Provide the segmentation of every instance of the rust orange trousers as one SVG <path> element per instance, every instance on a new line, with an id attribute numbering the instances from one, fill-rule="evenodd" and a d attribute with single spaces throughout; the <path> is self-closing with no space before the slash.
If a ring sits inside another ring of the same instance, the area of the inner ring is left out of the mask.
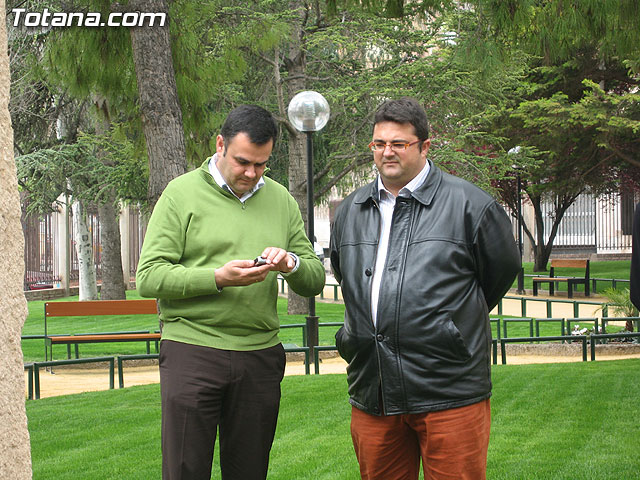
<path id="1" fill-rule="evenodd" d="M 352 406 L 351 432 L 356 455 L 359 463 L 362 480 L 418 480 L 421 458 L 425 480 L 484 480 L 486 476 L 486 465 L 491 423 L 490 402 L 488 398 L 487 400 L 468 406 L 429 413 L 386 416 L 373 416 Z"/>

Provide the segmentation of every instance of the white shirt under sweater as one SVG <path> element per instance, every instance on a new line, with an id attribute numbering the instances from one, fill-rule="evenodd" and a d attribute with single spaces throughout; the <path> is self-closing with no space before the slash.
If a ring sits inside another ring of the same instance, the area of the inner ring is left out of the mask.
<path id="1" fill-rule="evenodd" d="M 212 176 L 218 185 L 225 190 L 231 193 L 239 199 L 242 204 L 251 197 L 256 191 L 264 186 L 265 182 L 262 176 L 260 178 L 257 184 L 250 190 L 244 194 L 239 198 L 231 189 L 222 175 L 217 166 L 218 157 L 216 152 L 209 160 L 208 166 L 209 168 L 209 172 Z"/>
<path id="2" fill-rule="evenodd" d="M 265 185 L 264 178 L 261 176 L 257 184 L 251 189 L 240 197 L 238 197 L 228 185 L 217 166 L 218 157 L 216 152 L 209 160 L 208 165 L 209 172 L 220 187 L 236 196 L 243 205 L 251 197 L 261 188 Z M 292 252 L 287 252 L 294 260 L 295 264 L 291 272 L 286 273 L 280 272 L 283 277 L 285 277 L 298 270 L 300 264 L 300 260 L 298 256 Z"/>
<path id="3" fill-rule="evenodd" d="M 381 177 L 378 175 L 379 206 L 381 215 L 380 238 L 378 246 L 377 253 L 372 282 L 371 301 L 371 310 L 373 323 L 377 326 L 377 313 L 380 290 L 381 283 L 388 250 L 392 219 L 396 201 L 396 197 L 384 187 Z M 427 160 L 424 167 L 417 176 L 412 179 L 409 183 L 398 192 L 398 196 L 406 197 L 410 197 L 412 192 L 421 186 L 425 181 L 430 169 L 430 165 Z"/>

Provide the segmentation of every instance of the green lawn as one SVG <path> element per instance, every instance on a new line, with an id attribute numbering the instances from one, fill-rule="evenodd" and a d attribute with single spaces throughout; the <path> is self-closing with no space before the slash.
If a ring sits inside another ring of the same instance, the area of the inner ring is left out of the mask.
<path id="1" fill-rule="evenodd" d="M 48 323 L 48 333 L 53 334 L 68 334 L 113 331 L 158 330 L 158 324 L 156 315 L 133 315 L 135 316 L 67 317 L 52 318 Z M 79 345 L 80 357 L 99 356 L 107 356 L 146 353 L 146 345 L 140 341 L 129 343 L 108 343 Z M 44 335 L 44 301 L 30 301 L 28 305 L 29 313 L 23 328 L 22 335 Z M 317 302 L 316 309 L 321 323 L 343 322 L 344 304 Z M 44 361 L 44 341 L 40 339 L 24 339 L 22 345 L 24 362 Z M 305 323 L 305 315 L 287 315 L 286 310 L 286 299 L 278 298 L 278 313 L 282 325 Z M 281 340 L 285 343 L 303 344 L 302 328 L 282 328 L 280 334 Z M 322 326 L 319 330 L 319 345 L 335 345 L 334 336 L 338 326 Z M 594 262 L 603 273 L 619 274 L 626 262 Z M 522 337 L 529 336 L 528 325 L 511 323 L 508 327 L 509 337 Z M 560 334 L 560 328 L 558 324 L 542 323 L 540 329 L 540 336 L 555 336 Z M 56 345 L 53 351 L 53 359 L 66 359 L 66 345 Z M 132 299 L 142 298 L 135 291 L 127 291 L 127 298 Z M 607 331 L 614 332 L 621 327 L 610 326 Z M 493 337 L 497 338 L 495 322 L 492 326 Z M 78 300 L 77 296 L 59 300 Z M 606 268 L 603 264 L 617 264 Z"/>
<path id="2" fill-rule="evenodd" d="M 630 276 L 630 260 L 624 260 L 620 261 L 600 261 L 590 262 L 590 278 L 604 279 L 629 280 Z M 525 284 L 525 289 L 532 290 L 532 278 L 525 275 L 547 276 L 549 272 L 533 272 L 533 262 L 524 262 Z M 563 268 L 555 269 L 555 276 L 583 276 L 585 272 L 579 269 Z M 600 292 L 612 286 L 611 282 L 597 281 L 597 290 Z M 563 291 L 567 291 L 567 285 L 562 283 L 557 284 L 556 290 Z M 628 287 L 628 283 L 617 284 L 617 288 L 621 288 Z M 513 284 L 513 288 L 517 288 L 517 278 Z M 578 286 L 579 291 L 582 291 L 583 286 Z M 545 291 L 548 285 L 544 285 Z"/>
<path id="3" fill-rule="evenodd" d="M 70 317 L 59 317 L 48 320 L 48 334 L 66 334 L 117 331 L 158 330 L 158 320 L 156 315 L 133 315 L 128 316 Z M 108 343 L 79 345 L 80 357 L 99 356 L 107 356 L 146 353 L 146 345 L 142 342 L 133 342 L 129 343 Z M 29 312 L 22 331 L 22 335 L 44 335 L 44 301 L 29 301 L 28 306 Z M 317 313 L 320 317 L 320 322 L 342 322 L 344 317 L 344 308 L 343 304 L 317 302 Z M 44 361 L 44 339 L 26 339 L 22 341 L 23 357 L 25 362 Z M 287 302 L 285 298 L 278 298 L 278 314 L 282 325 L 305 323 L 305 315 L 290 315 L 286 314 Z M 294 343 L 302 346 L 302 328 L 289 328 L 281 330 L 280 337 L 283 343 Z M 333 345 L 335 332 L 339 327 L 323 326 L 319 329 L 320 345 Z M 66 358 L 66 345 L 55 345 L 53 351 L 54 360 Z M 127 299 L 137 299 L 141 298 L 136 291 L 127 291 Z M 71 301 L 78 300 L 77 296 L 64 298 L 59 300 Z"/>
<path id="4" fill-rule="evenodd" d="M 494 394 L 492 401 L 493 423 L 488 465 L 488 479 L 616 480 L 638 478 L 640 458 L 637 454 L 640 387 L 637 374 L 640 367 L 640 360 L 621 360 L 609 362 L 535 365 L 500 365 L 493 368 Z M 119 390 L 72 395 L 26 402 L 32 446 L 34 479 L 146 480 L 160 478 L 160 405 L 158 384 Z M 319 479 L 334 480 L 359 478 L 349 434 L 349 412 L 344 375 L 286 377 L 283 382 L 283 399 L 275 443 L 272 451 L 269 478 L 282 480 Z M 219 479 L 218 468 L 214 467 L 214 478 Z"/>

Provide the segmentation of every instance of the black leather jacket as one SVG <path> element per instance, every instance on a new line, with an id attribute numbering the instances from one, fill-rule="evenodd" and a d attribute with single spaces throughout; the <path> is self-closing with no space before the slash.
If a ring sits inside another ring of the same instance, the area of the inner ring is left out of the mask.
<path id="1" fill-rule="evenodd" d="M 520 257 L 508 218 L 501 206 L 482 190 L 463 180 L 445 173 L 431 163 L 431 169 L 423 185 L 406 198 L 398 197 L 394 210 L 387 258 L 379 296 L 377 326 L 373 325 L 370 305 L 372 281 L 380 229 L 379 195 L 376 181 L 355 191 L 341 203 L 336 213 L 331 236 L 331 262 L 336 279 L 340 282 L 345 303 L 345 324 L 336 334 L 336 344 L 341 355 L 349 364 L 347 370 L 351 405 L 372 414 L 388 414 L 419 413 L 466 406 L 483 400 L 491 396 L 490 364 L 491 334 L 488 313 L 510 287 L 520 268 Z"/>

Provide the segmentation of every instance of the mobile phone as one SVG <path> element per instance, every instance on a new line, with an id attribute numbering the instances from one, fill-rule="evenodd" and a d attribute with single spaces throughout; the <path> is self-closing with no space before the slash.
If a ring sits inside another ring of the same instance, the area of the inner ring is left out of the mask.
<path id="1" fill-rule="evenodd" d="M 267 259 L 261 256 L 260 256 L 254 259 L 254 266 L 257 266 L 264 265 L 267 263 Z"/>

